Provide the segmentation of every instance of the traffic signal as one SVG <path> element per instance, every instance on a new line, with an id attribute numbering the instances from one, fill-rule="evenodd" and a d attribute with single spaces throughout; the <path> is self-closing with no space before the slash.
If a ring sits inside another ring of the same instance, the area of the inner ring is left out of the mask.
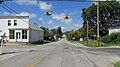
<path id="1" fill-rule="evenodd" d="M 63 16 L 64 19 L 70 19 L 70 16 Z"/>
<path id="2" fill-rule="evenodd" d="M 44 13 L 45 15 L 50 16 L 53 14 L 49 11 L 48 11 Z"/>
<path id="3" fill-rule="evenodd" d="M 4 2 L 4 0 L 0 0 L 0 3 Z"/>

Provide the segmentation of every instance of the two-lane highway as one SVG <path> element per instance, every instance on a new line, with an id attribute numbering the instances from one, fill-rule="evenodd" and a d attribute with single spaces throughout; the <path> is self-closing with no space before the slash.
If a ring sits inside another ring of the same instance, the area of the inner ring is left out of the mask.
<path id="1" fill-rule="evenodd" d="M 71 44 L 71 43 L 64 39 L 63 39 L 59 41 L 51 44 L 52 45 L 44 45 L 46 46 L 42 45 L 45 46 L 41 48 L 41 46 L 37 46 L 33 48 L 35 49 L 28 51 L 30 52 L 23 52 L 23 53 L 12 57 L 4 60 L 0 61 L 0 67 L 100 67 L 98 66 L 97 66 L 95 62 L 82 51 L 81 50 L 83 49 L 80 49 L 76 46 Z M 113 67 L 112 65 L 111 67 Z"/>

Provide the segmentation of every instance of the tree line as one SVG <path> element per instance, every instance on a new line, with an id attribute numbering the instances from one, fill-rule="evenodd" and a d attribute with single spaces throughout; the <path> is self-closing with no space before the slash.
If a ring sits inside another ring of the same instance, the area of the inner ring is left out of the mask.
<path id="1" fill-rule="evenodd" d="M 62 38 L 63 33 L 62 32 L 61 27 L 59 27 L 55 29 L 50 29 L 43 27 L 40 28 L 44 30 L 44 40 L 49 41 L 55 41 L 59 39 L 57 38 Z"/>
<path id="2" fill-rule="evenodd" d="M 100 27 L 99 26 L 100 30 L 99 30 L 100 32 L 100 36 L 101 38 L 107 35 L 108 35 L 109 31 L 108 33 L 109 26 L 110 27 L 114 25 L 120 24 L 120 3 L 114 0 L 115 1 L 106 1 L 102 2 L 104 1 L 99 2 L 99 21 L 100 19 L 99 23 Z M 91 4 L 88 8 L 83 8 L 82 10 L 83 26 L 83 27 L 77 30 L 73 31 L 74 30 L 70 31 L 67 31 L 66 34 L 68 40 L 74 40 L 72 39 L 77 40 L 81 39 L 79 38 L 84 38 L 84 40 L 86 39 L 87 31 L 87 20 L 88 22 L 89 27 L 88 28 L 89 32 L 88 30 L 89 38 L 92 39 L 96 39 L 97 31 L 97 5 L 95 3 Z"/>

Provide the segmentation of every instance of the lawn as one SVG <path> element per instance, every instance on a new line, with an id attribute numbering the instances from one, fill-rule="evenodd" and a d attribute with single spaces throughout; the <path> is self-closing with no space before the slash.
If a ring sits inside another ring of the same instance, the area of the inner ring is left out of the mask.
<path id="1" fill-rule="evenodd" d="M 97 41 L 88 41 L 88 44 L 87 41 L 83 42 L 78 42 L 84 45 L 85 46 L 92 47 L 96 47 L 97 45 Z"/>
<path id="2" fill-rule="evenodd" d="M 87 41 L 82 42 L 80 41 L 77 42 L 80 43 L 84 45 L 84 46 L 91 47 L 97 47 L 98 46 L 98 42 L 96 41 L 88 41 L 88 44 Z M 107 45 L 101 42 L 102 46 L 104 44 L 105 47 Z"/>
<path id="3" fill-rule="evenodd" d="M 120 67 L 120 62 L 117 62 L 113 65 L 116 67 Z"/>

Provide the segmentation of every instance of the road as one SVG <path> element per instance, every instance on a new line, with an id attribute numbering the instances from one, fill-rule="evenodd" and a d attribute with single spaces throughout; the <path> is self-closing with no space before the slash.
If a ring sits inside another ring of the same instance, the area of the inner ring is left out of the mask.
<path id="1" fill-rule="evenodd" d="M 0 61 L 0 67 L 114 67 L 112 63 L 108 58 L 109 57 L 115 57 L 120 55 L 117 52 L 112 54 L 113 53 L 109 53 L 113 50 L 114 51 L 116 50 L 107 49 L 109 50 L 105 49 L 102 49 L 98 48 L 100 49 L 92 48 L 86 48 L 77 46 L 73 43 L 66 41 L 68 40 L 63 39 L 57 42 L 53 43 L 52 43 L 49 45 L 38 46 L 30 47 L 20 47 L 18 51 L 17 49 L 15 52 L 12 53 L 21 53 L 19 54 L 18 54 L 9 58 L 5 59 Z M 117 49 L 117 51 L 120 51 L 120 49 Z M 8 50 L 10 50 L 9 48 Z M 7 49 L 6 50 L 7 52 Z"/>

